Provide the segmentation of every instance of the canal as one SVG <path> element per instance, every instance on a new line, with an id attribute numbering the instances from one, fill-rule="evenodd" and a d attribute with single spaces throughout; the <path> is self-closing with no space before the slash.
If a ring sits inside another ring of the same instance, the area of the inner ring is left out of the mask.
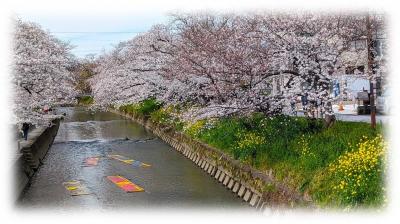
<path id="1" fill-rule="evenodd" d="M 141 208 L 151 207 L 170 208 L 188 208 L 229 209 L 234 208 L 245 209 L 249 207 L 231 192 L 227 190 L 213 178 L 200 169 L 188 159 L 180 154 L 167 144 L 140 125 L 119 115 L 108 112 L 101 112 L 91 113 L 82 108 L 60 108 L 57 113 L 66 113 L 54 142 L 44 160 L 43 164 L 33 178 L 31 184 L 24 193 L 20 201 L 20 206 L 28 208 L 50 208 L 55 209 L 76 208 L 99 209 L 126 208 L 132 207 Z M 106 176 L 113 176 L 117 174 L 128 179 L 144 189 L 144 192 L 137 192 L 127 193 L 108 180 Z M 91 192 L 87 195 L 71 196 L 62 183 L 71 180 L 79 180 Z M 149 164 L 152 167 L 135 167 L 107 157 L 111 154 L 117 154 Z M 82 166 L 86 158 L 96 156 L 100 158 L 97 166 L 86 167 Z"/>

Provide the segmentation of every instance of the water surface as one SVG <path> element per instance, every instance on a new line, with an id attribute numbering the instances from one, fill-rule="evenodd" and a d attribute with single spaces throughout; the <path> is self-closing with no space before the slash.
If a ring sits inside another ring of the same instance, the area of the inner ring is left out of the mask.
<path id="1" fill-rule="evenodd" d="M 196 208 L 221 209 L 232 208 L 247 209 L 248 207 L 242 200 L 226 189 L 213 178 L 197 167 L 195 164 L 138 124 L 121 116 L 108 112 L 91 113 L 82 108 L 61 108 L 58 112 L 67 113 L 66 118 L 62 122 L 54 143 L 45 158 L 43 164 L 33 178 L 31 185 L 25 192 L 20 202 L 23 207 L 62 209 L 67 208 L 107 209 L 136 207 L 145 209 L 149 207 L 170 208 Z M 111 182 L 106 177 L 112 175 L 121 175 L 143 188 L 145 192 L 126 193 Z M 61 183 L 71 180 L 80 180 L 91 191 L 91 195 L 71 196 Z M 118 154 L 150 164 L 150 168 L 136 168 L 115 160 L 107 158 L 107 154 Z M 86 157 L 100 156 L 99 166 L 89 167 L 81 166 Z"/>

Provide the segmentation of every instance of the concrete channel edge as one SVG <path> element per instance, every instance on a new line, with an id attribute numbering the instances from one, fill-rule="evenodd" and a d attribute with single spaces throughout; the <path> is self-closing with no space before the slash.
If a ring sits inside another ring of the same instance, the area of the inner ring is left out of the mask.
<path id="1" fill-rule="evenodd" d="M 299 193 L 290 189 L 283 184 L 274 180 L 271 173 L 263 173 L 248 166 L 242 164 L 238 161 L 231 158 L 219 150 L 205 144 L 192 139 L 182 133 L 173 131 L 168 127 L 160 127 L 152 123 L 150 120 L 126 114 L 116 110 L 110 109 L 110 111 L 130 119 L 140 124 L 170 145 L 184 156 L 190 160 L 206 173 L 215 178 L 215 180 L 221 184 L 252 207 L 262 212 L 268 212 L 272 209 L 279 207 L 291 208 L 296 207 L 302 207 L 306 205 L 309 207 L 314 207 L 312 201 Z M 272 189 L 270 188 L 265 189 L 266 184 L 274 186 Z"/>
<path id="2" fill-rule="evenodd" d="M 60 119 L 53 119 L 50 127 L 44 127 L 36 128 L 33 132 L 29 133 L 31 137 L 26 141 L 21 142 L 18 147 L 19 147 L 15 158 L 13 162 L 14 180 L 15 191 L 14 193 L 17 200 L 20 198 L 26 188 L 30 184 L 30 180 L 37 171 L 42 163 L 42 161 L 47 153 L 53 142 L 57 134 L 59 127 L 60 123 Z"/>

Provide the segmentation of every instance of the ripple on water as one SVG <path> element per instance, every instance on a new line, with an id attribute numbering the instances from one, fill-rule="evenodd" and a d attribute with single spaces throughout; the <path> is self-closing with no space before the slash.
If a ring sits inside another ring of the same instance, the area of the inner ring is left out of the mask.
<path id="1" fill-rule="evenodd" d="M 168 207 L 174 206 L 183 207 L 191 206 L 238 207 L 242 208 L 245 203 L 200 169 L 196 165 L 173 149 L 168 145 L 136 123 L 129 120 L 118 119 L 103 121 L 96 120 L 78 121 L 70 118 L 62 123 L 55 141 L 45 158 L 41 167 L 33 178 L 32 183 L 23 196 L 21 201 L 23 205 L 30 207 L 65 208 L 115 208 L 159 206 Z M 126 193 L 107 180 L 108 175 L 122 175 L 136 184 L 144 188 L 146 192 L 134 193 Z M 62 183 L 71 180 L 80 180 L 92 193 L 91 195 L 71 197 L 65 189 Z M 118 154 L 150 164 L 150 168 L 137 168 L 106 157 L 109 154 Z M 99 164 L 94 167 L 83 167 L 82 164 L 87 157 L 100 156 Z M 73 115 L 75 109 L 71 108 L 67 112 Z M 97 115 L 86 115 L 91 119 Z M 112 115 L 102 114 L 103 118 Z M 81 110 L 76 113 L 83 114 Z"/>

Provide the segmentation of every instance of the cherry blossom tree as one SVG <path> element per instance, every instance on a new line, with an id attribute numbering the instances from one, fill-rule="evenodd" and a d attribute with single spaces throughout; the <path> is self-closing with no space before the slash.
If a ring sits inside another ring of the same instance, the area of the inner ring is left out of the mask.
<path id="1" fill-rule="evenodd" d="M 296 95 L 307 96 L 309 103 L 307 106 L 322 106 L 323 112 L 330 114 L 333 112 L 331 106 L 332 99 L 329 90 L 332 79 L 336 74 L 340 74 L 342 65 L 340 60 L 343 52 L 347 50 L 347 43 L 355 33 L 354 19 L 350 16 L 335 14 L 293 13 L 291 14 L 262 15 L 256 19 L 260 19 L 260 30 L 276 57 L 276 65 L 269 74 L 275 75 L 277 73 L 286 77 L 284 87 L 282 92 L 290 97 Z"/>
<path id="2" fill-rule="evenodd" d="M 289 91 L 276 94 L 271 92 L 273 78 L 286 75 L 296 75 L 300 77 L 299 73 L 288 67 L 291 63 L 287 55 L 290 49 L 283 51 L 283 46 L 275 47 L 273 43 L 280 41 L 272 28 L 266 26 L 262 17 L 251 15 L 247 16 L 239 15 L 216 15 L 205 14 L 201 15 L 176 15 L 172 27 L 179 36 L 179 43 L 175 45 L 176 49 L 170 72 L 177 78 L 181 80 L 193 76 L 200 77 L 204 80 L 197 90 L 209 104 L 201 110 L 210 115 L 214 112 L 216 115 L 235 113 L 243 113 L 259 111 L 269 114 L 281 113 L 285 102 L 288 98 Z M 299 78 L 293 77 L 288 80 L 297 82 Z M 288 25 L 274 22 L 277 25 Z M 291 21 L 289 17 L 286 22 Z"/>
<path id="3" fill-rule="evenodd" d="M 69 52 L 71 47 L 67 44 L 55 38 L 35 23 L 27 22 L 17 19 L 15 22 L 15 29 L 13 35 L 13 64 L 12 69 L 13 77 L 12 81 L 14 89 L 14 102 L 13 109 L 15 116 L 15 123 L 21 123 L 26 122 L 38 125 L 42 125 L 47 124 L 52 116 L 44 114 L 42 111 L 45 106 L 53 107 L 67 103 L 74 102 L 74 94 L 73 81 L 70 70 L 74 62 L 74 58 Z"/>
<path id="4" fill-rule="evenodd" d="M 102 104 L 123 104 L 129 102 L 137 102 L 150 96 L 156 97 L 166 103 L 192 102 L 194 108 L 187 113 L 187 119 L 196 119 L 213 116 L 226 116 L 232 114 L 245 114 L 257 111 L 270 115 L 284 113 L 290 109 L 290 102 L 300 96 L 307 96 L 308 100 L 307 111 L 318 106 L 321 113 L 331 115 L 333 111 L 331 106 L 333 99 L 330 90 L 333 79 L 343 74 L 347 64 L 366 60 L 365 52 L 349 49 L 349 42 L 362 37 L 365 33 L 363 16 L 358 14 L 322 14 L 300 12 L 302 13 L 260 14 L 184 14 L 173 15 L 170 24 L 156 26 L 150 31 L 118 46 L 115 50 L 100 59 L 99 75 L 95 77 L 93 83 L 97 100 Z"/>
<path id="5" fill-rule="evenodd" d="M 78 62 L 76 66 L 74 67 L 73 72 L 74 77 L 75 81 L 75 87 L 78 94 L 86 95 L 87 94 L 91 94 L 91 86 L 88 82 L 88 81 L 94 74 L 94 70 L 97 66 L 95 59 L 95 55 L 93 54 L 89 54 L 84 57 L 85 58 L 79 59 L 78 58 Z"/>
<path id="6" fill-rule="evenodd" d="M 97 61 L 99 65 L 95 70 L 97 74 L 91 79 L 92 88 L 95 99 L 96 106 L 108 106 L 113 105 L 117 106 L 129 103 L 136 103 L 147 98 L 152 97 L 158 98 L 163 97 L 168 85 L 168 80 L 164 79 L 161 74 L 165 71 L 167 62 L 170 55 L 163 51 L 160 44 L 162 41 L 157 40 L 158 36 L 163 30 L 163 26 L 155 26 L 153 29 L 146 33 L 139 35 L 128 41 L 122 42 L 110 52 L 100 57 Z"/>
<path id="7" fill-rule="evenodd" d="M 208 85 L 204 89 L 211 97 L 210 107 L 230 113 L 259 111 L 269 114 L 282 113 L 284 108 L 288 110 L 290 101 L 298 96 L 307 96 L 309 102 L 306 109 L 319 106 L 323 113 L 332 115 L 331 103 L 333 99 L 330 93 L 330 86 L 334 78 L 343 75 L 347 61 L 366 60 L 366 53 L 349 49 L 348 43 L 365 35 L 363 14 L 325 14 L 307 13 L 230 15 L 181 15 L 175 16 L 175 28 L 181 37 L 181 44 L 177 54 L 174 74 L 184 76 L 188 74 L 195 74 L 208 80 Z M 276 85 L 280 87 L 279 91 L 271 91 L 271 87 Z M 273 80 L 282 80 L 278 85 Z"/>

